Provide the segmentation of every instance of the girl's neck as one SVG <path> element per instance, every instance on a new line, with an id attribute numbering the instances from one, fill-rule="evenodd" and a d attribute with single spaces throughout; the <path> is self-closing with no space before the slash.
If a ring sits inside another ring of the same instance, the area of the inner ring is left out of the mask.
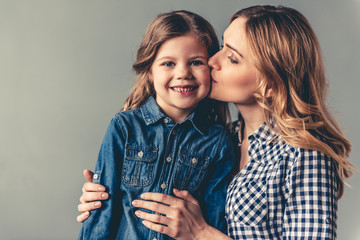
<path id="1" fill-rule="evenodd" d="M 265 117 L 263 111 L 263 109 L 258 105 L 250 105 L 252 106 L 246 105 L 237 105 L 235 104 L 241 115 L 243 119 L 244 123 L 244 127 L 242 139 L 246 138 L 259 128 L 261 124 L 265 121 Z"/>

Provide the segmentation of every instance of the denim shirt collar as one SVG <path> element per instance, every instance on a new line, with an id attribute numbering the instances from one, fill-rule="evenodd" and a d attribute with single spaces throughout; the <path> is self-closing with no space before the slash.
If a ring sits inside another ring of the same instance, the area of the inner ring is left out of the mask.
<path id="1" fill-rule="evenodd" d="M 155 99 L 151 96 L 144 105 L 143 105 L 139 108 L 146 124 L 147 125 L 149 125 L 157 123 L 158 121 L 163 119 L 167 117 L 158 105 Z M 208 125 L 206 119 L 206 115 L 204 115 L 198 108 L 190 114 L 186 119 L 179 123 L 180 124 L 187 122 L 185 121 L 190 121 L 195 129 L 202 135 L 206 134 L 208 127 Z"/>

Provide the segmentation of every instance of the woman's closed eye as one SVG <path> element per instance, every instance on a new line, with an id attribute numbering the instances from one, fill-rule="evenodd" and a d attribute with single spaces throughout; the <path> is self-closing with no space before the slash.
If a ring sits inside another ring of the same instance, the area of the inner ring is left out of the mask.
<path id="1" fill-rule="evenodd" d="M 234 57 L 230 56 L 228 56 L 229 61 L 233 64 L 238 64 L 239 63 Z"/>

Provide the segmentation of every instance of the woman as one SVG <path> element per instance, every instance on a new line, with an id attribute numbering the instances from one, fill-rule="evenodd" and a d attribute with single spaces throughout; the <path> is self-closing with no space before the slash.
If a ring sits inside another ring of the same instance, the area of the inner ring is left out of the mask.
<path id="1" fill-rule="evenodd" d="M 177 239 L 258 239 L 304 238 L 336 239 L 337 199 L 343 195 L 345 179 L 351 176 L 353 166 L 347 160 L 351 147 L 350 143 L 342 134 L 336 122 L 328 112 L 325 105 L 326 85 L 324 69 L 318 40 L 305 17 L 294 9 L 284 7 L 262 6 L 254 6 L 240 11 L 234 14 L 223 36 L 224 47 L 209 60 L 213 82 L 210 98 L 234 103 L 239 111 L 239 120 L 234 125 L 234 143 L 238 144 L 239 168 L 234 170 L 235 176 L 227 191 L 226 210 L 226 217 L 228 225 L 228 236 L 208 225 L 201 217 L 201 211 L 198 203 L 185 191 L 173 191 L 178 198 L 156 193 L 144 193 L 141 199 L 132 202 L 135 207 L 151 210 L 159 214 L 153 214 L 138 210 L 136 215 L 144 220 L 143 224 L 149 228 Z M 84 193 L 80 201 L 85 202 L 101 199 L 96 197 L 96 193 Z M 80 211 L 91 210 L 90 202 L 78 206 Z M 96 185 L 85 184 L 84 188 L 86 192 L 96 190 Z M 82 220 L 84 215 L 77 219 Z"/>

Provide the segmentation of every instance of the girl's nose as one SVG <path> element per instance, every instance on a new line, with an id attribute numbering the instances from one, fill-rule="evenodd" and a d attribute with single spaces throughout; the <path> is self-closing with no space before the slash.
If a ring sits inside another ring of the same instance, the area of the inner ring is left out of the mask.
<path id="1" fill-rule="evenodd" d="M 185 79 L 191 79 L 193 75 L 192 74 L 191 70 L 189 66 L 178 66 L 177 73 L 175 74 L 177 74 L 176 78 L 180 80 Z"/>

